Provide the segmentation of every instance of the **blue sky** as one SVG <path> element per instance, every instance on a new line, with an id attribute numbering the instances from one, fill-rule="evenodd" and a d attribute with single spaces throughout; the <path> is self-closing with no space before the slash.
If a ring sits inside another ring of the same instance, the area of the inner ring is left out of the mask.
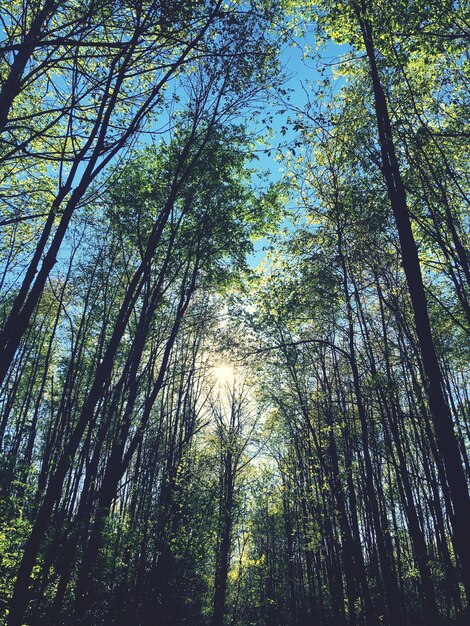
<path id="1" fill-rule="evenodd" d="M 337 45 L 330 41 L 327 45 L 319 50 L 319 58 L 312 59 L 304 56 L 305 48 L 313 49 L 316 45 L 313 29 L 309 29 L 304 38 L 295 38 L 291 45 L 284 45 L 281 51 L 281 64 L 287 76 L 284 88 L 289 91 L 290 101 L 284 106 L 281 101 L 267 103 L 265 111 L 260 117 L 272 114 L 272 124 L 273 136 L 270 142 L 270 153 L 259 151 L 259 159 L 253 165 L 261 170 L 269 172 L 269 179 L 274 182 L 281 179 L 283 171 L 283 163 L 275 158 L 277 147 L 295 138 L 295 132 L 289 126 L 287 120 L 295 118 L 295 112 L 287 108 L 288 105 L 302 109 L 308 102 L 307 94 L 312 90 L 308 88 L 322 78 L 320 71 L 323 67 L 327 67 L 327 73 L 332 72 L 331 64 L 347 51 L 347 46 Z M 262 239 L 254 243 L 254 252 L 249 258 L 250 265 L 256 267 L 266 255 L 267 239 Z M 283 226 L 290 228 L 289 221 L 284 221 Z M 281 131 L 283 127 L 287 127 L 287 131 L 284 136 Z"/>

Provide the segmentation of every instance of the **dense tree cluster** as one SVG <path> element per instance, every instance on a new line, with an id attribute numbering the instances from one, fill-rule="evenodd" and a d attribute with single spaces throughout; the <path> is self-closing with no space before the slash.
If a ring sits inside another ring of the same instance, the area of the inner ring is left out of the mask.
<path id="1" fill-rule="evenodd" d="M 15 0 L 1 8 L 0 81 L 0 609 L 5 624 L 280 626 L 466 625 L 470 618 L 469 371 L 470 297 L 468 129 L 470 16 L 466 2 L 359 0 L 282 1 L 158 0 Z M 291 42 L 302 47 L 313 78 L 296 92 L 282 68 L 283 53 Z M 280 181 L 255 169 L 275 153 L 284 173 Z M 267 255 L 257 268 L 249 260 L 256 239 L 266 241 Z M 325 56 L 325 49 L 336 51 L 333 64 Z"/>

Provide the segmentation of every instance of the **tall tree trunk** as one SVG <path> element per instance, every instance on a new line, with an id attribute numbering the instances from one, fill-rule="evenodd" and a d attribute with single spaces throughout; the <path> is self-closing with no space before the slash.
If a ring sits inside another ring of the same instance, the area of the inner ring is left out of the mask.
<path id="1" fill-rule="evenodd" d="M 411 299 L 417 336 L 421 352 L 426 379 L 426 391 L 437 440 L 444 464 L 453 510 L 448 512 L 451 518 L 454 543 L 462 569 L 462 580 L 468 601 L 470 599 L 470 546 L 467 529 L 470 518 L 470 500 L 467 482 L 462 464 L 458 442 L 455 435 L 452 416 L 445 397 L 443 380 L 434 342 L 428 311 L 417 246 L 413 235 L 405 190 L 395 149 L 387 103 L 377 65 L 372 26 L 361 8 L 356 6 L 356 12 L 368 58 L 373 88 L 377 126 L 381 148 L 382 169 L 399 236 L 402 260 Z"/>
<path id="2" fill-rule="evenodd" d="M 229 565 L 231 541 L 233 508 L 234 482 L 234 473 L 233 460 L 230 451 L 227 451 L 225 463 L 223 482 L 223 488 L 220 517 L 220 532 L 215 577 L 213 604 L 212 626 L 223 626 Z"/>

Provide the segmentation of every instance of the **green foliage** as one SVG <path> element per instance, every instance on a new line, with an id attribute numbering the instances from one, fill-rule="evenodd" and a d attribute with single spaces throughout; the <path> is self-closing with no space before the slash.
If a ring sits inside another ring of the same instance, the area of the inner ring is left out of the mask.
<path id="1" fill-rule="evenodd" d="M 0 525 L 0 611 L 4 618 L 8 613 L 8 603 L 13 587 L 16 571 L 20 563 L 22 552 L 22 547 L 28 537 L 31 530 L 31 522 L 24 516 L 19 504 L 10 504 L 2 502 Z M 35 572 L 36 576 L 40 571 L 40 566 L 38 565 Z"/>
<path id="2" fill-rule="evenodd" d="M 391 136 L 409 210 L 442 379 L 463 464 L 468 469 L 468 341 L 470 289 L 468 214 L 468 6 L 465 2 L 340 0 L 255 2 L 88 0 L 11 3 L 2 22 L 0 86 L 6 105 L 0 152 L 1 243 L 0 318 L 32 308 L 0 391 L 0 611 L 16 606 L 24 624 L 131 624 L 272 626 L 379 624 L 458 623 L 467 607 L 447 470 L 432 414 L 426 367 L 418 337 L 380 144 L 370 61 L 364 43 L 371 43 L 390 117 Z M 280 76 L 281 46 L 301 44 L 305 59 L 320 72 L 317 85 L 303 84 L 302 98 L 294 98 Z M 274 114 L 262 98 L 277 93 L 283 145 L 265 145 L 284 169 L 281 183 L 259 172 L 259 123 L 273 125 Z M 251 267 L 255 241 L 271 248 L 260 268 Z M 23 54 L 27 57 L 15 91 L 8 78 Z M 213 373 L 233 367 L 233 381 L 225 385 Z M 41 26 L 28 47 L 29 31 L 40 17 Z"/>

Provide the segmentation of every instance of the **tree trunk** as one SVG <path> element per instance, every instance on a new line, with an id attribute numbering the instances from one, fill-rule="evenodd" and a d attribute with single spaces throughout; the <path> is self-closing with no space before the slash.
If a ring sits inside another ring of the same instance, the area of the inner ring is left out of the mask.
<path id="1" fill-rule="evenodd" d="M 382 169 L 399 236 L 403 266 L 411 299 L 417 336 L 422 356 L 426 380 L 425 386 L 437 440 L 444 464 L 453 510 L 449 511 L 457 554 L 462 568 L 462 580 L 468 601 L 470 599 L 470 542 L 468 538 L 467 526 L 470 519 L 470 500 L 467 482 L 462 465 L 458 442 L 454 432 L 452 416 L 444 394 L 443 381 L 432 334 L 418 252 L 411 225 L 405 188 L 402 179 L 394 145 L 387 103 L 378 70 L 371 25 L 360 9 L 355 8 L 362 33 L 368 59 L 373 88 L 378 133 L 381 146 Z"/>

